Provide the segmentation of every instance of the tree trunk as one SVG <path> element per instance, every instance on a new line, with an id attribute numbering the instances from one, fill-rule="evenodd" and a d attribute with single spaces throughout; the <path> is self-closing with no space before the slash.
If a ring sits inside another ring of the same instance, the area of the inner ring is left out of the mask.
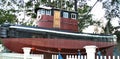
<path id="1" fill-rule="evenodd" d="M 77 0 L 75 0 L 75 11 L 77 11 Z"/>

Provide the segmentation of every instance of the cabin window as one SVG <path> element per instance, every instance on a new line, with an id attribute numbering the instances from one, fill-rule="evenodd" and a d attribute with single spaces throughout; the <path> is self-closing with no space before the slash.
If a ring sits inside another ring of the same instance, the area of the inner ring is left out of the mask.
<path id="1" fill-rule="evenodd" d="M 40 10 L 38 10 L 37 13 L 38 16 L 40 14 Z"/>
<path id="2" fill-rule="evenodd" d="M 46 15 L 51 15 L 51 10 L 46 10 Z"/>
<path id="3" fill-rule="evenodd" d="M 63 12 L 63 16 L 64 18 L 68 18 L 68 12 Z"/>
<path id="4" fill-rule="evenodd" d="M 44 9 L 40 9 L 42 10 L 39 10 L 39 14 L 45 15 L 43 14 L 45 14 L 45 10 Z"/>
<path id="5" fill-rule="evenodd" d="M 76 19 L 76 14 L 72 13 L 71 14 L 71 19 Z"/>

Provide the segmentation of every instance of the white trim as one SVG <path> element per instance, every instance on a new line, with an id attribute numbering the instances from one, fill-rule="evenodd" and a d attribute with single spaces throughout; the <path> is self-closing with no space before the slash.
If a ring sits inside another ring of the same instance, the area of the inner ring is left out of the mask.
<path id="1" fill-rule="evenodd" d="M 38 7 L 46 9 L 52 9 L 52 7 L 42 6 L 44 5 Z"/>
<path id="2" fill-rule="evenodd" d="M 111 39 L 115 38 L 114 34 L 113 36 L 105 36 L 95 35 L 85 34 L 75 33 L 65 32 L 52 30 L 43 29 L 37 28 L 24 27 L 20 26 L 10 26 L 10 28 L 15 28 L 28 30 L 41 31 L 54 33 L 60 34 L 69 35 L 81 36 L 94 37 L 98 37 L 105 38 L 103 37 L 108 38 L 113 38 Z"/>
<path id="3" fill-rule="evenodd" d="M 76 14 L 75 13 L 71 13 L 71 19 L 76 19 Z M 73 16 L 74 16 L 74 17 L 73 18 Z"/>

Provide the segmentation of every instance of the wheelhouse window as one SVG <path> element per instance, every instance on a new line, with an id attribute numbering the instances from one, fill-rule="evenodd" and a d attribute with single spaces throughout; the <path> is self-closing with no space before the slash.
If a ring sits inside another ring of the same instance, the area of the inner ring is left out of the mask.
<path id="1" fill-rule="evenodd" d="M 40 9 L 39 11 L 39 15 L 40 14 L 44 15 L 45 14 L 45 10 L 44 9 Z"/>
<path id="2" fill-rule="evenodd" d="M 63 12 L 63 18 L 68 18 L 68 12 Z"/>
<path id="3" fill-rule="evenodd" d="M 71 14 L 71 19 L 76 19 L 76 14 L 72 13 Z"/>
<path id="4" fill-rule="evenodd" d="M 51 10 L 46 10 L 46 15 L 51 15 Z"/>

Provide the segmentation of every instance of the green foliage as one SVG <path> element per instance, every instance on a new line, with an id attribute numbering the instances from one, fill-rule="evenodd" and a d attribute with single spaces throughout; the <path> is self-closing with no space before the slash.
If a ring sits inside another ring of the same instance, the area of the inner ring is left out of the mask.
<path id="1" fill-rule="evenodd" d="M 105 27 L 104 29 L 103 27 L 104 33 L 105 34 L 112 34 L 112 32 L 114 29 L 114 28 L 111 23 L 110 24 L 111 19 L 109 19 Z"/>
<path id="2" fill-rule="evenodd" d="M 114 27 L 112 26 L 110 21 L 114 18 L 116 17 L 120 18 L 120 8 L 119 10 L 120 6 L 119 8 L 120 3 L 119 5 L 119 0 L 112 0 L 110 1 L 112 2 L 108 1 L 103 2 L 103 8 L 105 8 L 105 17 L 108 21 L 106 26 L 105 27 L 104 29 L 103 27 L 105 34 L 112 34 L 112 32 L 114 29 Z"/>
<path id="3" fill-rule="evenodd" d="M 88 14 L 88 12 L 90 8 L 91 7 L 85 4 L 82 8 L 78 8 L 78 19 L 79 23 L 78 24 L 79 28 L 79 32 L 82 32 L 83 29 L 91 25 L 93 25 L 94 21 L 93 23 L 92 16 L 92 14 Z"/>
<path id="4" fill-rule="evenodd" d="M 111 5 L 114 5 L 116 3 L 120 3 L 120 0 L 112 0 L 111 3 Z"/>
<path id="5" fill-rule="evenodd" d="M 35 6 L 35 8 L 39 8 L 40 3 L 36 3 Z"/>
<path id="6" fill-rule="evenodd" d="M 28 8 L 32 6 L 32 4 L 33 6 L 32 1 L 28 1 L 26 4 L 27 9 Z"/>
<path id="7" fill-rule="evenodd" d="M 47 0 L 42 0 L 40 1 L 44 4 L 47 3 Z"/>
<path id="8" fill-rule="evenodd" d="M 79 23 L 78 24 L 79 28 L 79 32 L 82 32 L 83 29 L 91 25 L 93 25 L 92 15 L 83 15 L 85 16 L 80 16 L 82 17 L 78 19 Z"/>
<path id="9" fill-rule="evenodd" d="M 31 15 L 31 18 L 36 18 L 38 16 L 34 13 L 29 13 L 26 15 Z"/>
<path id="10" fill-rule="evenodd" d="M 118 40 L 120 41 L 119 38 L 120 40 L 120 31 L 117 31 L 113 34 L 117 35 Z"/>
<path id="11" fill-rule="evenodd" d="M 84 14 L 88 12 L 90 7 L 91 6 L 86 5 L 84 6 L 82 7 L 84 8 L 79 8 L 78 11 L 80 14 Z"/>
<path id="12" fill-rule="evenodd" d="M 54 2 L 48 2 L 48 5 L 52 7 L 56 7 L 56 3 L 57 5 L 56 1 L 52 1 Z"/>
<path id="13" fill-rule="evenodd" d="M 70 11 L 73 7 L 73 4 L 75 4 L 69 1 L 66 1 L 66 5 L 67 5 L 66 9 Z"/>
<path id="14" fill-rule="evenodd" d="M 68 1 L 66 3 L 68 7 L 72 8 L 73 7 L 73 3 L 72 3 Z"/>
<path id="15" fill-rule="evenodd" d="M 16 17 L 15 15 L 11 13 L 11 10 L 6 11 L 2 9 L 0 9 L 0 16 L 1 14 L 0 19 L 0 24 L 2 24 L 6 21 L 10 22 L 11 23 L 15 23 Z"/>

